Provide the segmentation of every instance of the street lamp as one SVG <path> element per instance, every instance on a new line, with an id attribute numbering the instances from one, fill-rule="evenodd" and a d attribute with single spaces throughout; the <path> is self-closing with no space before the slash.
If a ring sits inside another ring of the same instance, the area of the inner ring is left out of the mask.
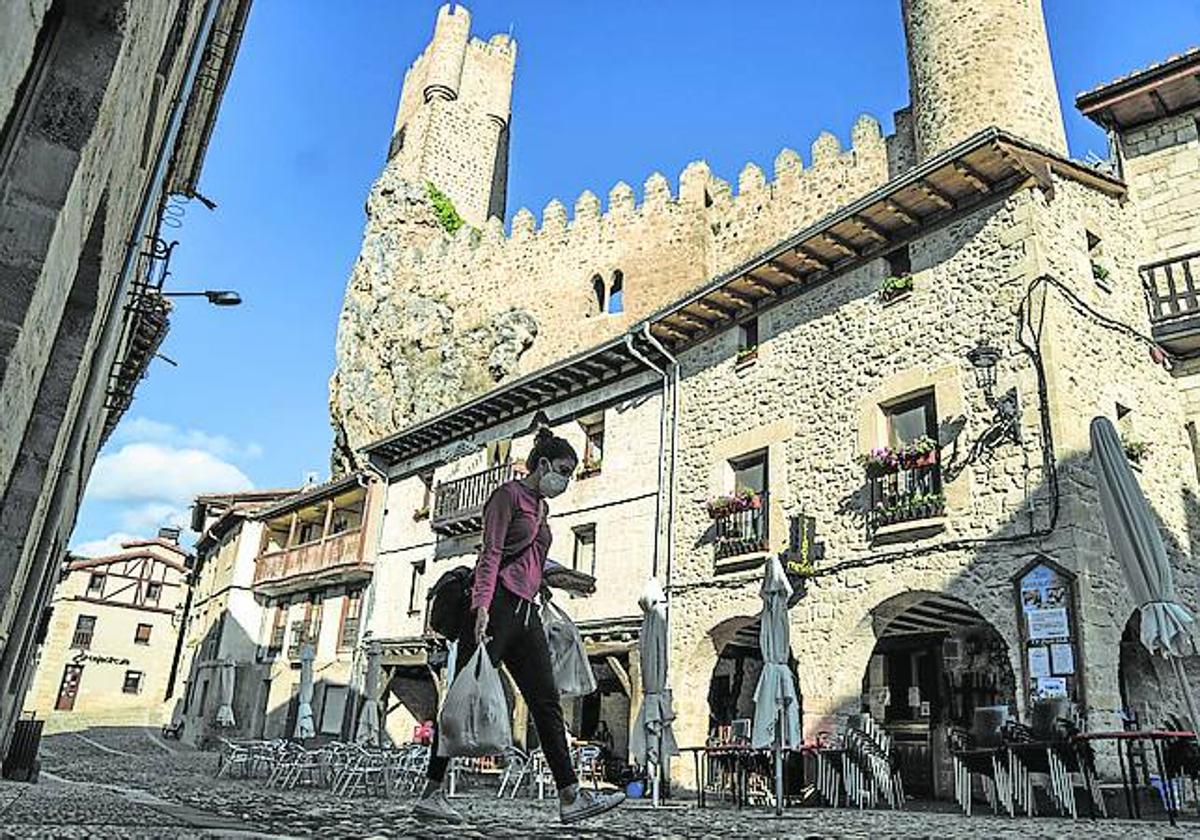
<path id="1" fill-rule="evenodd" d="M 1015 386 L 998 399 L 994 394 L 997 364 L 1002 354 L 1000 350 L 981 339 L 977 345 L 966 353 L 966 357 L 974 369 L 977 385 L 983 392 L 988 406 L 996 411 L 990 432 L 994 434 L 996 440 L 1008 440 L 1017 444 L 1021 443 L 1020 427 L 1020 409 L 1018 392 Z M 986 436 L 992 438 L 992 434 Z"/>
<path id="2" fill-rule="evenodd" d="M 158 292 L 164 297 L 186 297 L 190 296 L 207 298 L 208 302 L 217 306 L 236 306 L 242 304 L 242 299 L 236 291 L 228 290 L 204 290 L 206 291 Z"/>

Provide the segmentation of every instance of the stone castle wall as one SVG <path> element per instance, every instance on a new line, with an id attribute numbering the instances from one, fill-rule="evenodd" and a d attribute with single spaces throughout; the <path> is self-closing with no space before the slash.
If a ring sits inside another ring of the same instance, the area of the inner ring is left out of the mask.
<path id="1" fill-rule="evenodd" d="M 701 162 L 690 163 L 679 177 L 677 190 L 658 172 L 646 179 L 640 204 L 632 188 L 621 182 L 610 190 L 604 212 L 596 195 L 586 190 L 572 203 L 572 214 L 558 199 L 549 202 L 538 221 L 527 209 L 516 211 L 508 236 L 496 218 L 479 231 L 465 226 L 452 236 L 440 231 L 421 190 L 406 179 L 402 168 L 390 163 L 370 193 L 363 248 L 352 275 L 338 329 L 338 368 L 331 385 L 331 409 L 338 440 L 334 464 L 347 468 L 357 448 L 514 377 L 539 368 L 620 333 L 665 304 L 887 181 L 889 174 L 889 145 L 875 120 L 864 115 L 851 129 L 851 147 L 843 150 L 836 137 L 826 131 L 812 145 L 809 168 L 791 149 L 777 155 L 772 181 L 753 163 L 741 171 L 736 192 Z M 623 276 L 624 312 L 611 314 L 600 311 L 592 283 L 597 275 L 608 288 L 617 271 Z"/>

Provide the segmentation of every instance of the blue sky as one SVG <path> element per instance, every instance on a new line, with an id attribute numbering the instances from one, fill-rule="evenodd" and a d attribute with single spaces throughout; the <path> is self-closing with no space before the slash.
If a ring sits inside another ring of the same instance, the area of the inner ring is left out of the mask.
<path id="1" fill-rule="evenodd" d="M 175 289 L 234 288 L 246 301 L 239 309 L 217 309 L 191 298 L 180 300 L 163 352 L 180 366 L 155 362 L 125 420 L 98 461 L 73 541 L 75 549 L 94 552 L 181 518 L 195 492 L 297 485 L 309 471 L 326 477 L 331 436 L 327 405 L 336 323 L 345 284 L 360 244 L 364 197 L 383 164 L 404 70 L 429 39 L 438 3 L 433 0 L 364 0 L 336 4 L 314 0 L 256 0 L 204 168 L 201 191 L 219 204 L 214 212 L 193 201 L 168 238 L 178 239 L 171 281 Z M 870 112 L 891 132 L 892 113 L 909 99 L 899 0 L 755 4 L 710 0 L 572 2 L 479 0 L 468 4 L 477 36 L 512 29 L 519 46 L 513 109 L 508 215 L 524 205 L 539 214 L 551 197 L 570 205 L 584 188 L 603 196 L 621 179 L 639 191 L 647 175 L 661 170 L 674 185 L 687 162 L 701 157 L 731 183 L 748 160 L 769 173 L 777 151 L 788 145 L 805 156 L 819 131 L 831 130 L 845 143 L 857 115 Z M 1189 47 L 1200 30 L 1200 5 L 1190 0 L 1045 0 L 1051 43 L 1073 156 L 1104 152 L 1104 138 L 1071 106 L 1075 93 Z"/>

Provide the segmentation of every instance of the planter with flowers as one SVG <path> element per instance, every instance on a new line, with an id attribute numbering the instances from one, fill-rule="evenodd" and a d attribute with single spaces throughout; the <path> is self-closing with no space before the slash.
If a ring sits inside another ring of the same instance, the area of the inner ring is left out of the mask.
<path id="1" fill-rule="evenodd" d="M 874 448 L 861 459 L 869 478 L 875 478 L 895 473 L 901 470 L 910 470 L 931 466 L 938 461 L 938 443 L 929 436 L 921 436 L 898 448 L 894 448 L 886 446 Z"/>
<path id="2" fill-rule="evenodd" d="M 886 277 L 879 287 L 879 298 L 886 303 L 897 299 L 912 292 L 914 287 L 914 280 L 911 274 L 904 274 Z"/>
<path id="3" fill-rule="evenodd" d="M 601 472 L 602 464 L 602 458 L 599 456 L 589 456 L 584 458 L 579 470 L 578 479 L 585 479 L 597 475 Z"/>
<path id="4" fill-rule="evenodd" d="M 762 496 L 749 488 L 742 488 L 732 493 L 719 496 L 709 500 L 706 504 L 706 509 L 711 519 L 716 520 L 725 518 L 736 512 L 747 510 L 760 509 L 762 505 Z"/>

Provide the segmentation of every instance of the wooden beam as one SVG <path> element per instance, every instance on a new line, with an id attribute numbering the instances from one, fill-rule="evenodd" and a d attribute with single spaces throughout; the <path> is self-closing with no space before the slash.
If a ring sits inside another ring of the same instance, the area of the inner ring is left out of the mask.
<path id="1" fill-rule="evenodd" d="M 1151 89 L 1148 93 L 1157 115 L 1164 116 L 1168 114 L 1170 110 L 1161 96 L 1160 91 Z"/>
<path id="2" fill-rule="evenodd" d="M 680 341 L 686 341 L 690 338 L 688 335 L 663 322 L 659 322 L 651 327 L 651 331 L 661 331 L 664 335 L 659 336 L 660 339 L 673 337 Z"/>
<path id="3" fill-rule="evenodd" d="M 736 316 L 736 311 L 730 310 L 709 299 L 703 299 L 696 301 L 695 305 L 701 308 L 715 313 L 723 318 L 731 318 Z"/>
<path id="4" fill-rule="evenodd" d="M 828 270 L 831 266 L 826 260 L 819 255 L 815 253 L 808 247 L 802 245 L 797 247 L 796 251 L 798 255 L 814 264 L 821 270 Z"/>
<path id="5" fill-rule="evenodd" d="M 707 328 L 718 322 L 720 318 L 711 318 L 693 309 L 688 309 L 686 314 L 692 316 L 693 319 L 705 324 Z M 689 307 L 694 307 L 700 309 L 696 300 L 686 305 Z"/>
<path id="6" fill-rule="evenodd" d="M 984 176 L 963 160 L 953 162 L 953 169 L 976 190 L 983 193 L 987 193 L 991 191 L 991 186 Z"/>
<path id="7" fill-rule="evenodd" d="M 617 657 L 610 655 L 606 655 L 605 661 L 616 676 L 627 696 L 632 698 L 632 683 L 629 676 Z"/>
<path id="8" fill-rule="evenodd" d="M 831 229 L 820 234 L 836 248 L 850 256 L 857 257 L 861 256 L 861 250 L 850 242 L 840 235 L 835 233 Z"/>
<path id="9" fill-rule="evenodd" d="M 795 282 L 803 282 L 807 277 L 790 266 L 778 260 L 770 260 L 769 265 L 776 271 L 788 277 Z"/>
<path id="10" fill-rule="evenodd" d="M 956 201 L 951 195 L 925 179 L 923 179 L 917 182 L 916 186 L 932 198 L 945 209 L 954 209 L 957 205 Z"/>
<path id="11" fill-rule="evenodd" d="M 745 309 L 752 309 L 756 305 L 754 301 L 733 290 L 726 286 L 717 291 L 734 302 L 735 306 Z"/>
<path id="12" fill-rule="evenodd" d="M 919 217 L 915 215 L 913 211 L 900 204 L 892 198 L 886 198 L 882 202 L 886 208 L 903 221 L 906 225 L 911 226 L 919 225 L 921 221 Z"/>
<path id="13" fill-rule="evenodd" d="M 891 242 L 891 236 L 884 230 L 868 219 L 861 215 L 855 215 L 851 221 L 867 232 L 881 241 L 886 242 Z"/>
<path id="14" fill-rule="evenodd" d="M 694 336 L 694 326 L 690 324 L 686 326 L 680 324 L 672 327 L 673 329 L 681 330 L 686 340 L 691 340 Z M 668 326 L 673 326 L 666 323 L 666 319 L 675 318 L 682 322 L 686 323 L 685 319 L 680 317 L 679 313 L 672 313 L 664 318 L 664 324 Z M 701 329 L 707 329 L 706 326 Z"/>
<path id="15" fill-rule="evenodd" d="M 747 283 L 757 289 L 761 290 L 767 295 L 773 297 L 778 295 L 779 290 L 768 282 L 762 279 L 750 272 L 746 272 L 743 276 Z"/>
<path id="16" fill-rule="evenodd" d="M 691 313 L 681 312 L 677 312 L 672 316 L 679 319 L 694 326 L 698 332 L 704 332 L 711 329 L 710 323 L 695 317 Z"/>

